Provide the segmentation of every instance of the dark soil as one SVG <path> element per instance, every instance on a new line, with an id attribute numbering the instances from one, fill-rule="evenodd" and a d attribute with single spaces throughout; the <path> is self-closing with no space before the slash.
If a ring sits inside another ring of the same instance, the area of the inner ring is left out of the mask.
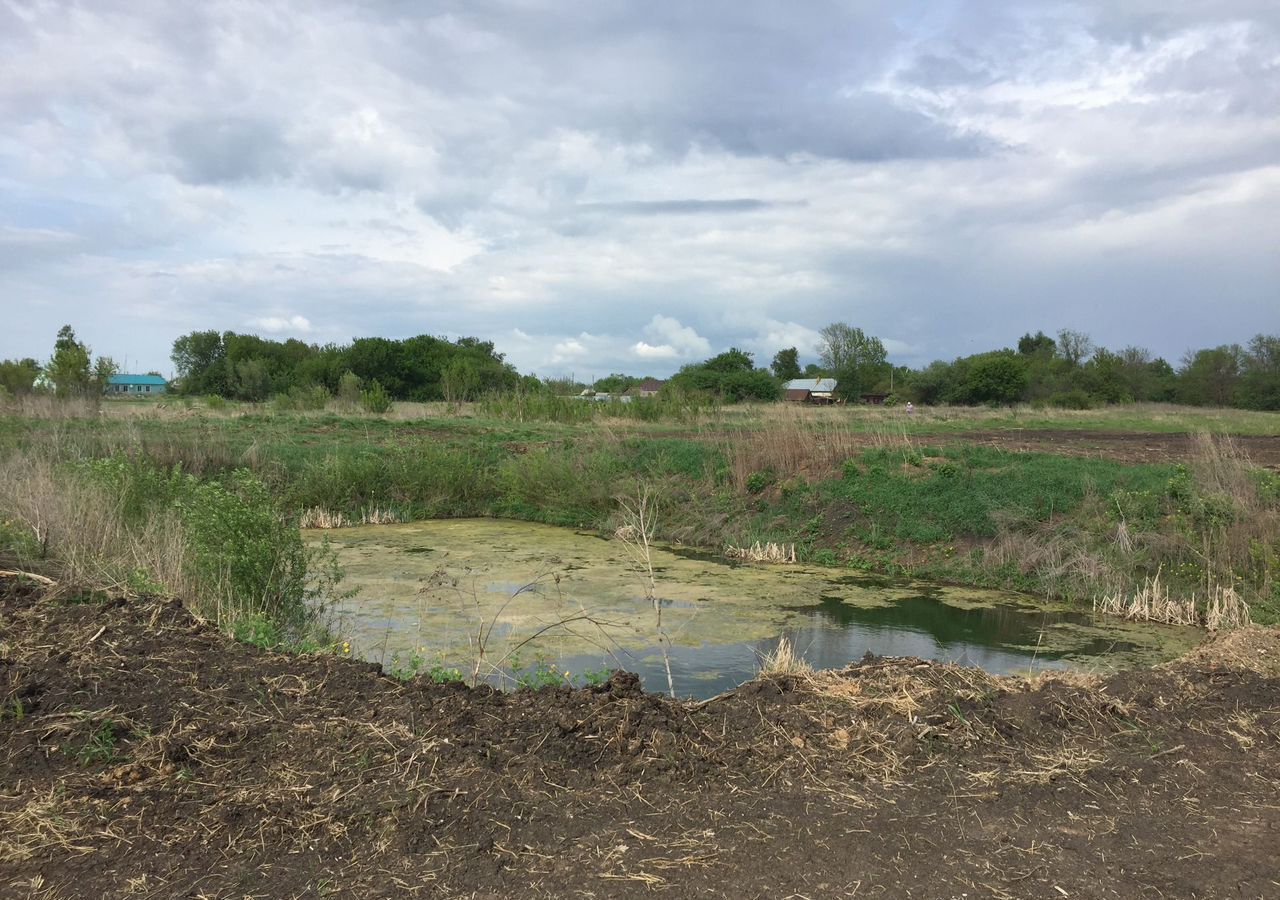
<path id="1" fill-rule="evenodd" d="M 1008 450 L 1021 450 L 1113 459 L 1133 463 L 1171 463 L 1184 462 L 1195 456 L 1194 436 L 1190 434 L 1125 432 L 1075 429 L 1034 430 L 1010 429 L 976 431 L 940 436 L 944 441 L 957 440 L 988 445 Z M 1239 450 L 1257 465 L 1280 470 L 1280 436 L 1233 436 L 1231 440 Z"/>
<path id="2" fill-rule="evenodd" d="M 391 680 L 369 666 L 328 656 L 296 658 L 234 644 L 196 621 L 178 604 L 149 601 L 67 604 L 12 580 L 0 581 L 0 897 L 485 897 L 1263 898 L 1280 896 L 1280 633 L 1259 628 L 1233 633 L 1169 667 L 1094 680 L 1080 676 L 1029 681 L 911 660 L 868 659 L 839 674 L 757 681 L 702 705 L 676 702 L 641 691 L 635 678 L 619 672 L 600 688 L 509 693 Z"/>

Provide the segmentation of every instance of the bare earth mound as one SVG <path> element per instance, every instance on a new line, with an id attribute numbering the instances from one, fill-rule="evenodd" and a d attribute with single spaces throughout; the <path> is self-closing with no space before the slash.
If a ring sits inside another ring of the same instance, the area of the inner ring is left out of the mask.
<path id="1" fill-rule="evenodd" d="M 704 705 L 671 702 L 640 690 L 634 678 L 619 672 L 601 688 L 510 694 L 390 680 L 365 665 L 328 657 L 291 658 L 232 643 L 192 620 L 179 605 L 147 602 L 71 605 L 41 600 L 32 587 L 0 581 L 0 897 L 613 897 L 618 896 L 970 898 L 1277 897 L 1280 889 L 1280 635 L 1260 628 L 1233 634 L 1168 667 L 1094 680 L 1078 677 L 1029 681 L 911 660 L 867 660 L 841 673 L 754 683 Z"/>

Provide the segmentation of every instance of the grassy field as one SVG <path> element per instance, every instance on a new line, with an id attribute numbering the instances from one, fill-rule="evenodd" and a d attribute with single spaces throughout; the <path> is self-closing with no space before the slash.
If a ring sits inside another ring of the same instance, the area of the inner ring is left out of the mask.
<path id="1" fill-rule="evenodd" d="M 618 522 L 618 498 L 647 489 L 656 498 L 659 537 L 713 550 L 770 541 L 795 545 L 801 560 L 977 585 L 1005 587 L 1082 601 L 1138 589 L 1156 574 L 1183 596 L 1231 586 L 1265 622 L 1279 616 L 1280 499 L 1276 476 L 1247 459 L 1275 465 L 1280 414 L 1143 405 L 1092 411 L 834 408 L 770 406 L 633 408 L 552 398 L 516 398 L 462 407 L 398 404 L 384 417 L 344 411 L 278 412 L 266 407 L 176 401 L 103 403 L 100 409 L 34 402 L 0 416 L 0 452 L 7 460 L 42 459 L 70 484 L 85 484 L 87 470 L 96 473 L 88 489 L 142 496 L 127 512 L 135 526 L 163 511 L 201 530 L 174 478 L 219 484 L 260 484 L 263 496 L 295 522 L 350 522 L 493 515 L 610 531 Z M 52 552 L 17 539 L 33 528 L 12 477 L 4 506 L 10 557 Z M 92 460 L 117 461 L 109 483 Z"/>

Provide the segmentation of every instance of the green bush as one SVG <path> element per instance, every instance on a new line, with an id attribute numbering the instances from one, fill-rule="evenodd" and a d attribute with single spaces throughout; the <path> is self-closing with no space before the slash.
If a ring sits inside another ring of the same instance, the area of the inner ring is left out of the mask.
<path id="1" fill-rule="evenodd" d="M 361 404 L 366 412 L 377 414 L 382 414 L 387 412 L 391 409 L 392 401 L 390 394 L 376 379 L 361 394 Z"/>
<path id="2" fill-rule="evenodd" d="M 285 394 L 278 394 L 274 399 L 273 404 L 276 409 L 282 411 L 315 411 L 324 410 L 331 398 L 329 392 L 321 385 L 312 385 L 306 387 L 296 386 L 292 388 Z"/>
<path id="3" fill-rule="evenodd" d="M 601 450 L 573 453 L 558 448 L 536 450 L 506 459 L 500 464 L 497 474 L 500 507 L 506 511 L 547 523 L 577 525 L 600 520 L 614 508 L 615 482 L 622 470 L 621 460 L 607 451 Z"/>
<path id="4" fill-rule="evenodd" d="M 203 604 L 218 604 L 211 611 L 222 625 L 235 627 L 236 621 L 261 615 L 296 638 L 312 623 L 309 602 L 318 599 L 340 576 L 330 552 L 308 550 L 296 525 L 285 521 L 264 484 L 248 470 L 235 470 L 227 484 L 186 476 L 175 504 L 185 527 L 193 572 L 201 583 L 209 587 L 209 597 L 198 598 Z"/>
<path id="5" fill-rule="evenodd" d="M 1093 401 L 1085 391 L 1079 388 L 1056 393 L 1049 397 L 1049 402 L 1052 406 L 1063 409 L 1086 410 L 1093 408 Z"/>
<path id="6" fill-rule="evenodd" d="M 337 399 L 344 409 L 356 409 L 361 405 L 362 383 L 360 377 L 353 372 L 347 370 L 338 381 Z"/>

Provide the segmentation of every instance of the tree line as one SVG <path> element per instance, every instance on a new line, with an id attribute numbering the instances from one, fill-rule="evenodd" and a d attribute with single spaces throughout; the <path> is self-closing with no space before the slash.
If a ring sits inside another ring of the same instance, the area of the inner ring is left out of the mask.
<path id="1" fill-rule="evenodd" d="M 211 330 L 194 332 L 175 339 L 171 356 L 176 370 L 176 389 L 183 394 L 215 395 L 230 399 L 260 401 L 272 396 L 318 388 L 337 395 L 354 382 L 383 391 L 392 399 L 420 401 L 445 400 L 457 402 L 516 389 L 525 381 L 490 342 L 467 336 L 454 341 L 425 334 L 401 340 L 383 338 L 359 338 L 346 345 L 315 345 L 292 339 L 277 341 L 250 335 Z"/>
<path id="2" fill-rule="evenodd" d="M 891 365 L 882 340 L 846 323 L 833 323 L 820 331 L 819 361 L 801 368 L 797 347 L 779 349 L 768 367 L 757 366 L 752 353 L 736 348 L 683 367 L 669 379 L 663 391 L 705 395 L 723 402 L 778 400 L 787 381 L 803 377 L 836 379 L 836 398 L 852 403 L 869 393 L 922 404 L 997 405 L 1027 402 L 1074 408 L 1139 400 L 1280 411 L 1280 336 L 1260 334 L 1244 345 L 1232 344 L 1188 352 L 1177 367 L 1137 346 L 1110 351 L 1079 331 L 1025 333 L 1015 346 L 932 363 L 919 369 Z M 346 345 L 315 345 L 292 339 L 281 341 L 227 331 L 193 331 L 174 340 L 171 357 L 177 373 L 171 391 L 257 402 L 273 397 L 354 398 L 376 407 L 391 400 L 458 402 L 515 391 L 569 394 L 589 387 L 573 379 L 521 376 L 491 342 L 468 336 L 454 341 L 425 334 L 405 339 L 359 338 Z M 61 397 L 99 395 L 119 367 L 108 356 L 95 357 L 68 324 L 58 331 L 50 359 L 42 363 L 33 358 L 0 361 L 0 395 L 18 395 L 44 389 Z M 616 372 L 593 383 L 594 390 L 620 394 L 644 379 Z"/>
<path id="3" fill-rule="evenodd" d="M 733 348 L 706 361 L 685 366 L 668 383 L 676 388 L 712 394 L 725 401 L 779 399 L 785 383 L 798 378 L 833 378 L 837 383 L 835 398 L 852 403 L 869 394 L 927 405 L 1006 405 L 1016 403 L 1042 403 L 1068 409 L 1127 402 L 1170 402 L 1201 406 L 1230 406 L 1260 410 L 1280 410 L 1280 336 L 1259 334 L 1245 345 L 1233 344 L 1187 352 L 1177 368 L 1141 347 L 1128 346 L 1116 351 L 1095 345 L 1086 333 L 1063 329 L 1054 338 L 1041 331 L 1021 336 L 1015 348 L 1005 348 L 932 363 L 919 369 L 891 365 L 882 340 L 846 323 L 833 323 L 820 331 L 819 362 L 800 367 L 797 347 L 779 349 L 768 368 L 756 367 L 751 353 Z M 616 373 L 607 379 L 610 387 L 640 380 Z M 606 391 L 603 380 L 594 387 Z"/>

